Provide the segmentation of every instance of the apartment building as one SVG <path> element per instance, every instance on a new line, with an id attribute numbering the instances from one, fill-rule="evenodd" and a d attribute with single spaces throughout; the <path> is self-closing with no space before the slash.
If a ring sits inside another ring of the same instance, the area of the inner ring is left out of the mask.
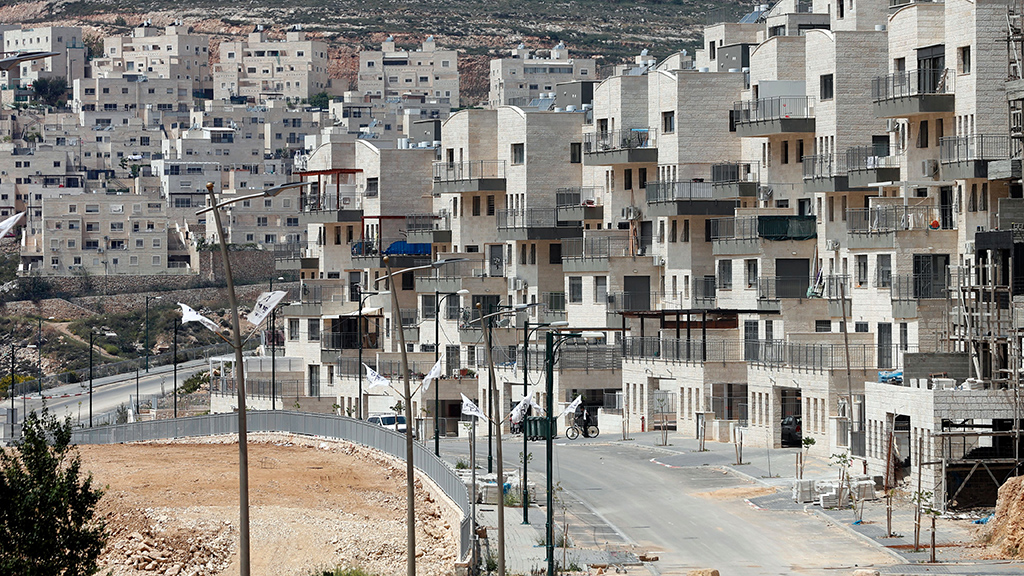
<path id="1" fill-rule="evenodd" d="M 458 106 L 460 101 L 457 51 L 440 49 L 436 46 L 433 36 L 428 36 L 416 50 L 398 50 L 393 37 L 389 36 L 382 44 L 380 51 L 361 51 L 359 55 L 359 70 L 357 78 L 357 88 L 363 95 L 380 97 L 388 100 L 410 96 L 429 98 L 444 98 Z"/>
<path id="2" fill-rule="evenodd" d="M 76 78 L 85 78 L 87 65 L 86 50 L 82 40 L 82 29 L 77 27 L 53 26 L 49 27 L 29 28 L 9 26 L 0 35 L 4 51 L 9 53 L 24 52 L 54 52 L 54 56 L 21 63 L 18 67 L 8 71 L 0 72 L 0 82 L 6 86 L 29 86 L 34 79 L 43 78 L 64 77 L 70 85 Z"/>
<path id="3" fill-rule="evenodd" d="M 286 32 L 283 40 L 273 40 L 261 24 L 243 41 L 222 42 L 219 49 L 220 62 L 213 66 L 213 98 L 218 101 L 241 97 L 252 103 L 262 103 L 274 99 L 303 100 L 322 92 L 332 93 L 333 88 L 328 73 L 328 48 L 325 42 L 314 40 L 307 40 L 304 32 L 298 26 Z"/>
<path id="4" fill-rule="evenodd" d="M 591 59 L 571 58 L 565 44 L 559 43 L 544 56 L 539 53 L 531 54 L 531 50 L 522 44 L 513 49 L 510 56 L 492 60 L 490 66 L 490 72 L 488 106 L 494 108 L 504 105 L 525 106 L 543 94 L 553 93 L 557 83 L 578 80 L 592 80 L 598 78 L 595 61 Z"/>
<path id="5" fill-rule="evenodd" d="M 103 56 L 93 61 L 93 76 L 135 75 L 151 79 L 165 79 L 185 82 L 189 100 L 195 97 L 212 98 L 212 74 L 209 59 L 209 36 L 200 34 L 192 34 L 190 28 L 179 23 L 170 24 L 162 31 L 148 23 L 133 29 L 130 36 L 115 36 L 103 38 Z"/>

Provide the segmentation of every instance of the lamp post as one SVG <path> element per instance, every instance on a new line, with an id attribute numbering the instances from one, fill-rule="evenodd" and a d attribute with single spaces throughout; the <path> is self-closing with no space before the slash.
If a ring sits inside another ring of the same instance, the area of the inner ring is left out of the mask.
<path id="1" fill-rule="evenodd" d="M 146 351 L 145 368 L 147 373 L 149 372 L 150 346 L 149 325 L 150 327 L 149 318 L 149 303 L 151 299 L 156 300 L 162 299 L 162 296 L 153 297 L 148 295 L 145 298 L 145 343 Z"/>
<path id="2" fill-rule="evenodd" d="M 434 336 L 435 350 L 435 364 L 439 359 L 439 326 L 441 318 L 441 304 L 451 296 L 460 296 L 467 295 L 471 292 L 466 289 L 461 289 L 453 293 L 442 293 L 435 290 L 435 332 Z M 435 397 L 434 422 L 434 441 L 435 455 L 439 457 L 439 413 L 440 409 L 439 392 L 439 383 L 434 381 Z"/>
<path id="3" fill-rule="evenodd" d="M 531 324 L 528 319 L 524 323 L 523 371 L 524 383 L 524 399 L 529 392 L 528 369 L 529 357 L 529 341 L 532 334 L 543 328 L 562 327 L 568 326 L 568 321 L 561 321 L 542 323 L 538 323 L 531 331 L 530 326 Z M 522 468 L 522 486 L 523 524 L 529 524 L 529 494 L 527 483 L 529 445 L 525 427 L 523 427 L 523 444 L 524 446 Z M 523 424 L 525 424 L 525 413 L 523 419 Z"/>
<path id="4" fill-rule="evenodd" d="M 416 576 L 415 567 L 415 517 L 413 449 L 413 426 L 408 362 L 404 334 L 404 327 L 401 322 L 401 309 L 397 294 L 397 286 L 389 286 L 392 303 L 392 318 L 398 317 L 397 327 L 401 357 L 401 367 L 403 379 L 403 391 L 405 407 L 406 427 L 406 482 L 407 504 L 407 576 Z M 467 260 L 463 258 L 442 259 L 426 265 L 412 267 L 393 272 L 390 263 L 390 257 L 384 255 L 383 260 L 388 274 L 375 280 L 375 283 L 390 279 L 391 284 L 394 284 L 393 277 L 400 273 L 409 273 L 417 270 L 437 268 L 447 264 Z"/>
<path id="5" fill-rule="evenodd" d="M 211 206 L 197 212 L 197 215 L 212 211 L 220 246 L 228 291 L 229 304 L 232 310 L 232 344 L 235 354 L 235 375 L 237 386 L 238 404 L 239 464 L 240 525 L 239 562 L 240 576 L 250 576 L 250 563 L 248 473 L 246 404 L 243 358 L 238 307 L 230 263 L 227 243 L 218 209 L 236 202 L 256 198 L 276 196 L 285 190 L 310 185 L 312 182 L 295 182 L 264 190 L 260 193 L 242 196 L 218 203 L 214 191 L 214 182 L 207 182 L 206 186 Z"/>
<path id="6" fill-rule="evenodd" d="M 91 428 L 93 424 L 92 419 L 93 397 L 93 384 L 94 378 L 93 367 L 94 331 L 91 327 L 90 331 L 89 350 L 89 427 Z"/>
<path id="7" fill-rule="evenodd" d="M 178 343 L 178 330 L 180 323 L 176 317 L 174 320 L 173 345 L 173 417 L 177 419 L 178 405 L 178 382 L 177 378 L 178 360 L 177 341 Z"/>
<path id="8" fill-rule="evenodd" d="M 276 410 L 276 313 L 277 305 L 271 311 L 270 322 L 271 320 L 271 349 L 272 365 L 271 384 L 272 410 Z M 270 291 L 273 292 L 273 286 L 274 278 L 270 277 Z M 278 281 L 283 281 L 284 277 L 278 277 Z"/>

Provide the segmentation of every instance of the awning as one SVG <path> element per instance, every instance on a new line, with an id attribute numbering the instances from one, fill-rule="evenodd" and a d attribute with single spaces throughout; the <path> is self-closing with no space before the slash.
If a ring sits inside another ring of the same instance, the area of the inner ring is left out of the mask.
<path id="1" fill-rule="evenodd" d="M 375 307 L 373 308 L 363 308 L 361 316 L 382 316 L 382 307 Z M 347 317 L 358 317 L 360 314 L 358 310 L 347 313 L 340 315 Z"/>

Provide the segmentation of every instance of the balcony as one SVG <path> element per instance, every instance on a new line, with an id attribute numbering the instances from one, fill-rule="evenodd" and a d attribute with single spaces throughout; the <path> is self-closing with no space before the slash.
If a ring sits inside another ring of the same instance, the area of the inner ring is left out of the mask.
<path id="1" fill-rule="evenodd" d="M 558 208 L 527 208 L 529 209 L 511 210 L 503 209 L 496 212 L 497 227 L 500 240 L 554 240 L 582 236 L 582 223 L 577 220 L 560 220 Z"/>
<path id="2" fill-rule="evenodd" d="M 875 105 L 875 117 L 880 118 L 906 118 L 921 114 L 952 113 L 954 109 L 953 79 L 956 75 L 951 69 L 940 68 L 903 71 L 875 78 L 872 82 L 872 95 Z"/>
<path id="3" fill-rule="evenodd" d="M 919 4 L 940 4 L 944 3 L 943 0 L 889 0 L 889 9 L 890 13 L 910 5 Z"/>
<path id="4" fill-rule="evenodd" d="M 822 154 L 820 155 L 803 156 L 802 161 L 805 193 L 832 192 L 849 190 L 847 159 L 846 154 Z"/>
<path id="5" fill-rule="evenodd" d="M 381 259 L 384 255 L 390 257 L 392 266 L 397 267 L 415 266 L 429 263 L 431 256 L 431 243 L 411 243 L 404 239 L 395 238 L 387 239 L 372 238 L 357 241 L 352 243 L 351 252 L 353 263 L 365 267 L 385 267 Z"/>
<path id="6" fill-rule="evenodd" d="M 648 205 L 648 215 L 652 217 L 684 215 L 705 215 L 722 216 L 734 213 L 737 201 L 715 195 L 725 189 L 717 188 L 712 182 L 698 181 L 652 181 L 647 183 L 646 194 Z"/>
<path id="7" fill-rule="evenodd" d="M 713 244 L 714 255 L 747 254 L 757 253 L 759 249 L 757 245 L 757 240 L 783 241 L 787 240 L 794 241 L 811 240 L 817 238 L 816 216 L 778 215 L 768 215 L 764 216 L 743 216 L 727 218 L 713 218 L 708 220 L 709 234 Z"/>
<path id="8" fill-rule="evenodd" d="M 411 214 L 406 216 L 407 241 L 414 243 L 451 243 L 451 223 L 450 216 L 447 211 L 442 211 L 436 214 Z"/>
<path id="9" fill-rule="evenodd" d="M 609 293 L 607 297 L 607 312 L 624 312 L 647 311 L 658 309 L 659 305 L 665 294 L 658 292 L 645 292 L 628 291 L 624 292 Z"/>
<path id="10" fill-rule="evenodd" d="M 564 272 L 586 272 L 609 271 L 610 258 L 632 258 L 645 256 L 652 241 L 650 237 L 633 238 L 625 235 L 565 239 L 562 243 L 562 263 Z"/>
<path id="11" fill-rule="evenodd" d="M 321 351 L 359 350 L 359 332 L 325 332 L 320 334 Z M 362 334 L 363 346 L 364 350 L 380 349 L 380 334 L 375 332 L 370 332 Z"/>
<path id="12" fill-rule="evenodd" d="M 656 145 L 657 137 L 657 131 L 649 128 L 635 128 L 627 130 L 618 130 L 584 134 L 583 150 L 587 165 L 610 165 L 634 163 L 656 163 L 658 159 L 658 153 Z"/>
<path id="13" fill-rule="evenodd" d="M 968 136 L 945 137 L 940 139 L 940 169 L 941 179 L 948 180 L 979 178 L 988 178 L 988 161 L 1006 160 L 1011 158 L 1018 146 L 1014 145 L 1008 135 L 972 135 Z"/>
<path id="14" fill-rule="evenodd" d="M 847 182 L 850 189 L 869 188 L 872 183 L 894 181 L 900 180 L 900 169 L 903 158 L 902 156 L 891 156 L 887 154 L 887 147 L 865 146 L 847 148 L 846 154 L 847 174 Z"/>
<path id="15" fill-rule="evenodd" d="M 702 309 L 712 309 L 717 308 L 717 289 L 716 278 L 712 276 L 706 276 L 699 278 L 694 278 L 693 285 L 693 298 L 692 307 Z"/>
<path id="16" fill-rule="evenodd" d="M 865 208 L 847 209 L 848 230 L 851 235 L 862 234 L 885 234 L 899 231 L 954 230 L 956 227 L 952 217 L 952 207 L 929 204 L 906 205 L 900 204 L 894 204 Z"/>
<path id="17" fill-rule="evenodd" d="M 814 99 L 806 96 L 779 96 L 734 102 L 733 115 L 737 135 L 741 137 L 764 137 L 773 135 L 811 133 L 815 132 Z"/>
<path id="18" fill-rule="evenodd" d="M 449 162 L 434 162 L 433 167 L 433 192 L 435 196 L 445 193 L 464 193 L 471 192 L 504 191 L 506 186 L 505 162 L 496 160 L 479 160 L 477 161 Z"/>
<path id="19" fill-rule="evenodd" d="M 571 187 L 569 188 L 557 188 L 556 193 L 556 206 L 558 210 L 559 218 L 567 221 L 603 219 L 605 209 L 601 203 L 602 199 L 603 188 L 597 187 Z"/>

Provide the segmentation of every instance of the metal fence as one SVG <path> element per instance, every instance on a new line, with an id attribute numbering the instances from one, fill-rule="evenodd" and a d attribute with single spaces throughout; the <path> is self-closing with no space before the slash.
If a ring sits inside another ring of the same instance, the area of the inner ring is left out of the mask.
<path id="1" fill-rule="evenodd" d="M 604 189 L 600 187 L 572 187 L 568 188 L 558 188 L 556 191 L 556 206 L 560 207 L 583 206 L 595 206 L 600 204 Z"/>
<path id="2" fill-rule="evenodd" d="M 455 181 L 488 178 L 501 179 L 505 178 L 505 161 L 489 160 L 482 160 L 478 161 L 446 162 L 434 162 L 433 167 L 433 178 L 437 181 Z"/>
<path id="3" fill-rule="evenodd" d="M 524 210 L 512 210 L 504 209 L 496 211 L 497 229 L 545 228 L 568 227 L 581 228 L 581 221 L 564 221 L 559 219 L 558 210 L 554 208 L 529 208 Z"/>
<path id="4" fill-rule="evenodd" d="M 646 128 L 634 128 L 626 130 L 616 130 L 585 134 L 583 146 L 585 152 L 601 152 L 619 150 L 656 148 L 657 130 Z"/>
<path id="5" fill-rule="evenodd" d="M 626 337 L 622 345 L 624 357 L 632 359 L 647 358 L 686 363 L 715 362 L 744 362 L 744 354 L 743 343 L 738 340 L 727 340 L 723 339 L 705 340 L 699 338 L 685 339 L 649 337 Z"/>
<path id="6" fill-rule="evenodd" d="M 891 233 L 897 231 L 951 229 L 954 220 L 943 213 L 951 212 L 951 208 L 935 205 L 927 205 L 923 204 L 911 205 L 897 205 L 876 206 L 868 208 L 851 208 L 847 210 L 848 229 L 851 234 L 870 234 Z"/>
<path id="7" fill-rule="evenodd" d="M 814 111 L 815 99 L 807 96 L 777 96 L 766 98 L 734 102 L 733 109 L 736 123 L 746 123 L 768 121 L 793 118 L 814 118 Z"/>
<path id="8" fill-rule="evenodd" d="M 713 183 L 701 181 L 648 181 L 646 189 L 646 198 L 648 202 L 666 202 L 678 200 L 709 200 L 714 198 Z"/>
<path id="9" fill-rule="evenodd" d="M 803 177 L 806 179 L 823 178 L 829 178 L 837 176 L 842 176 L 848 174 L 848 166 L 849 154 L 826 154 L 810 155 L 802 157 L 802 163 Z"/>
<path id="10" fill-rule="evenodd" d="M 650 246 L 653 241 L 653 237 L 607 236 L 600 237 L 570 238 L 562 241 L 562 259 L 606 259 L 612 257 L 629 257 L 641 255 L 645 246 Z"/>
<path id="11" fill-rule="evenodd" d="M 969 161 L 997 160 L 1011 158 L 1011 151 L 1016 148 L 1012 143 L 1009 135 L 992 135 L 977 134 L 965 136 L 944 137 L 940 139 L 940 162 L 945 163 L 951 163 Z"/>
<path id="12" fill-rule="evenodd" d="M 405 436 L 386 428 L 343 416 L 285 411 L 248 411 L 247 428 L 249 432 L 281 432 L 346 440 L 379 450 L 399 459 L 405 459 Z M 74 431 L 72 441 L 77 444 L 110 444 L 153 441 L 158 439 L 238 434 L 238 420 L 236 414 L 216 414 L 186 418 L 141 422 L 80 430 Z M 413 465 L 429 477 L 461 510 L 463 517 L 460 528 L 460 558 L 466 558 L 470 547 L 471 511 L 467 487 L 449 466 L 421 443 L 414 442 Z"/>
<path id="13" fill-rule="evenodd" d="M 899 168 L 904 158 L 902 155 L 889 155 L 888 146 L 875 146 L 861 146 L 848 148 L 846 151 L 846 165 L 847 171 L 880 169 L 883 168 Z"/>
<path id="14" fill-rule="evenodd" d="M 872 82 L 872 97 L 875 102 L 914 96 L 933 94 L 952 94 L 955 74 L 952 70 L 943 68 L 928 68 L 915 70 L 902 71 L 874 78 Z"/>

